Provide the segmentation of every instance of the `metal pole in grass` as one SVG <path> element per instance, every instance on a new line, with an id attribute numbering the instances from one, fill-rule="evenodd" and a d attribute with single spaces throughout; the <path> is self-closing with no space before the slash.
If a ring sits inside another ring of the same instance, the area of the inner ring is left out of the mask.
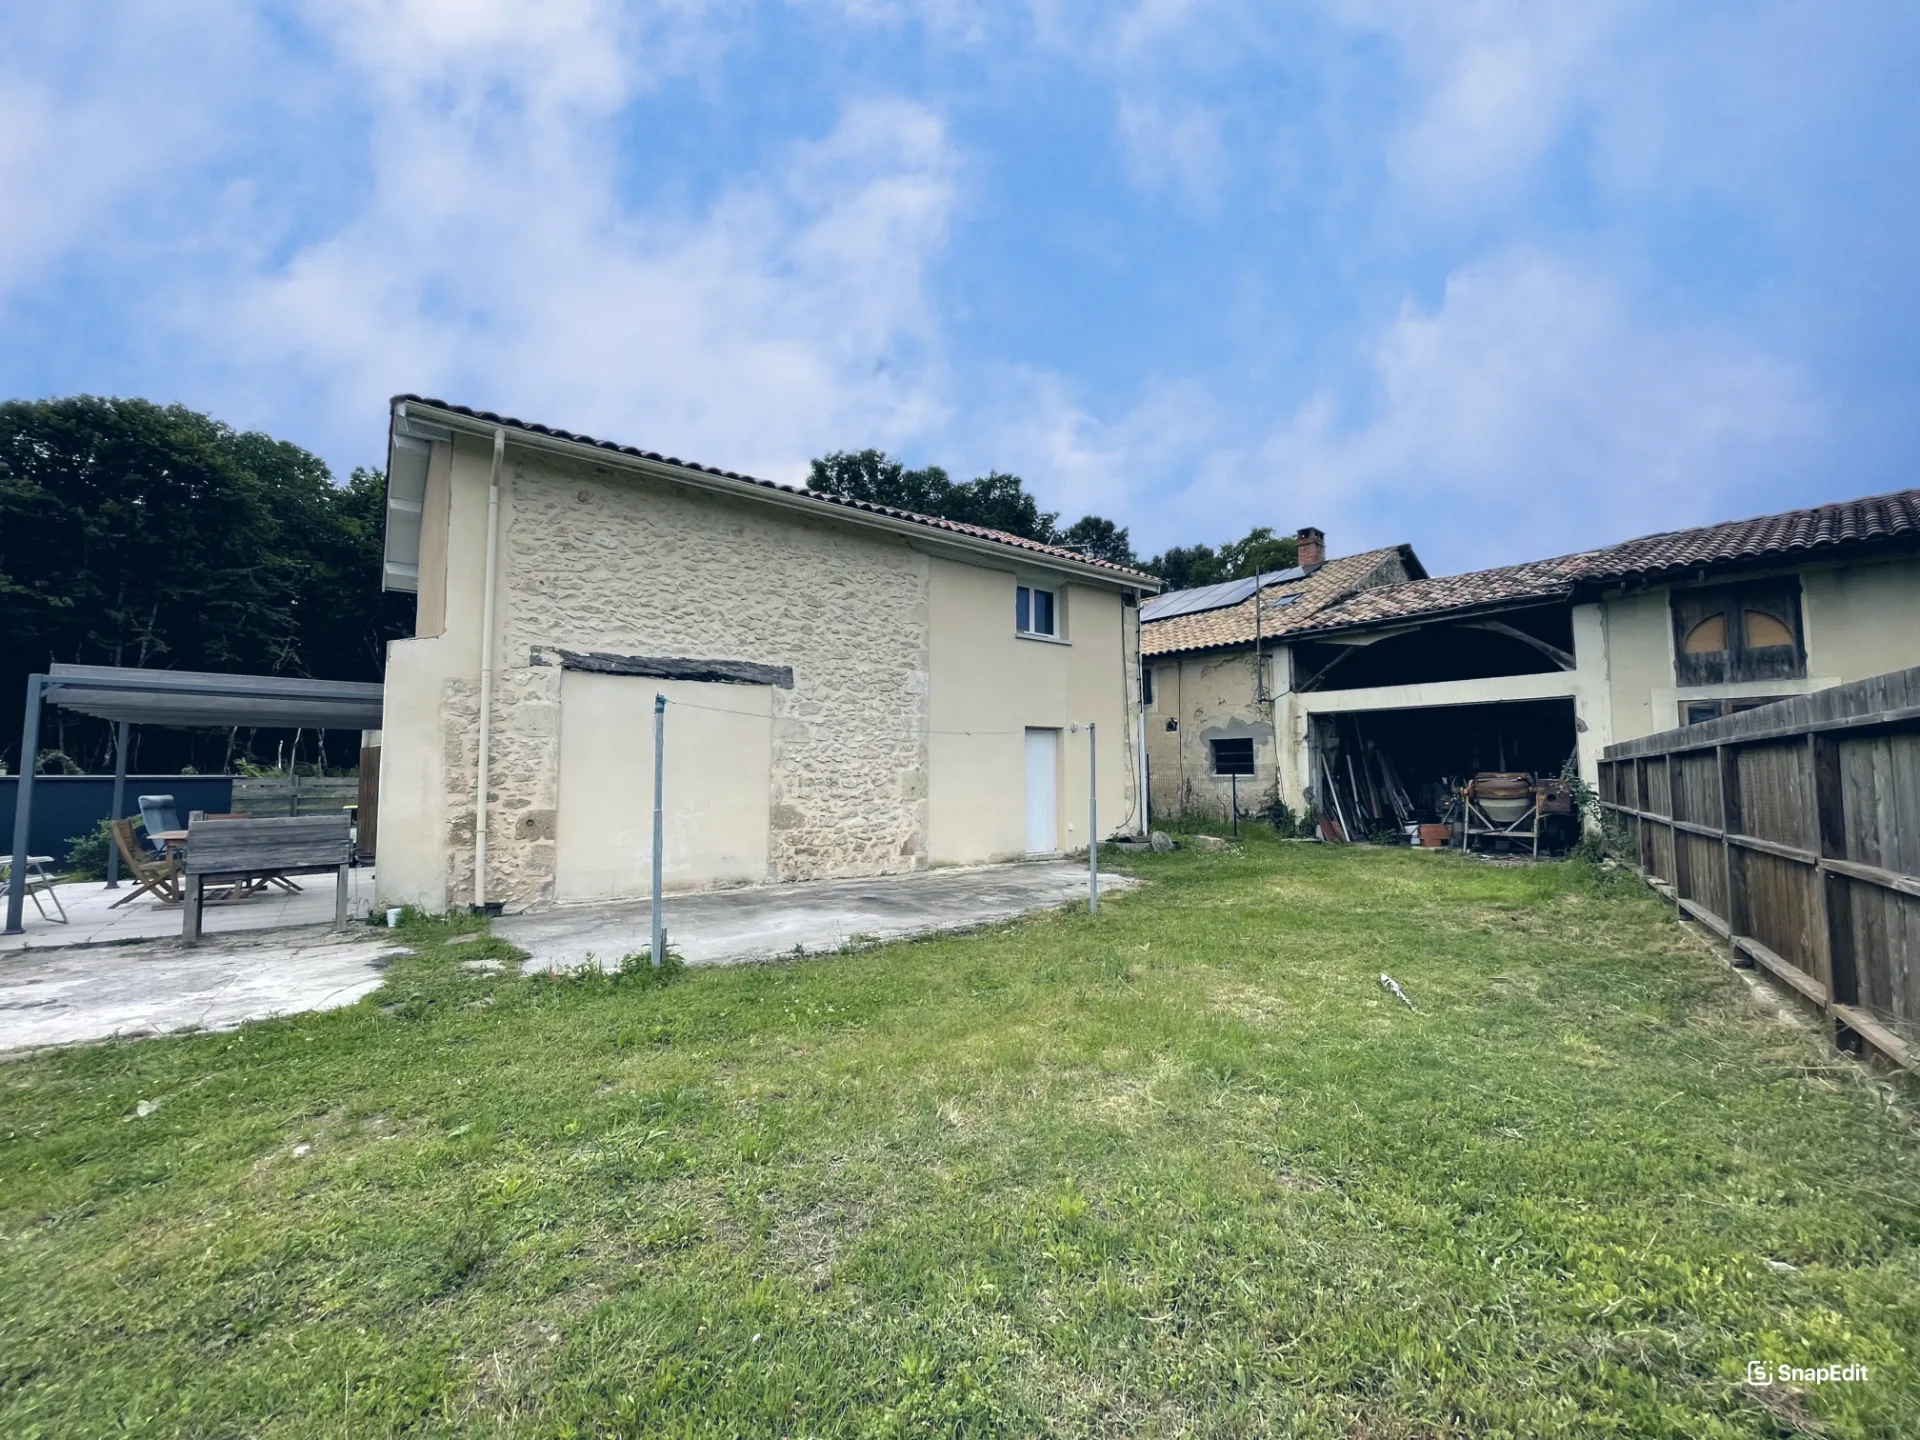
<path id="1" fill-rule="evenodd" d="M 1098 884 L 1097 768 L 1095 742 L 1095 726 L 1091 721 L 1088 725 L 1089 750 L 1089 914 L 1097 914 L 1099 901 Z"/>
<path id="2" fill-rule="evenodd" d="M 39 673 L 28 676 L 17 789 L 12 858 L 8 885 L 4 934 L 23 934 L 23 911 L 30 847 L 30 824 L 42 705 L 46 678 Z"/>
<path id="3" fill-rule="evenodd" d="M 651 928 L 651 965 L 657 969 L 662 964 L 664 943 L 662 899 L 663 806 L 662 802 L 664 746 L 664 713 L 667 703 L 665 694 L 656 694 L 654 714 L 654 779 L 652 845 Z"/>
<path id="4" fill-rule="evenodd" d="M 1232 835 L 1237 839 L 1239 834 L 1238 827 L 1239 815 L 1237 797 L 1237 782 L 1238 776 L 1236 771 L 1230 776 L 1232 815 Z"/>
<path id="5" fill-rule="evenodd" d="M 116 769 L 111 806 L 111 819 L 116 821 L 124 815 L 125 790 L 129 759 L 130 737 L 130 722 L 120 721 L 117 726 L 116 743 Z M 107 842 L 108 872 L 105 889 L 118 889 L 120 854 L 109 827 Z"/>

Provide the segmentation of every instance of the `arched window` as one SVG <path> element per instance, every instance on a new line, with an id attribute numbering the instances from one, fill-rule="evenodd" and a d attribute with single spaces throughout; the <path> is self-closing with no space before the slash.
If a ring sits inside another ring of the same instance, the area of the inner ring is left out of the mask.
<path id="1" fill-rule="evenodd" d="M 1789 576 L 1725 586 L 1675 588 L 1670 595 L 1676 681 L 1682 685 L 1710 685 L 1803 678 L 1807 672 L 1801 630 L 1801 595 L 1798 577 Z"/>
<path id="2" fill-rule="evenodd" d="M 1748 649 L 1787 646 L 1793 646 L 1796 642 L 1792 630 L 1777 617 L 1764 611 L 1749 609 L 1744 612 L 1745 644 Z"/>
<path id="3" fill-rule="evenodd" d="M 1687 633 L 1682 644 L 1683 654 L 1705 654 L 1723 651 L 1727 648 L 1728 630 L 1726 614 L 1716 613 L 1702 620 Z"/>

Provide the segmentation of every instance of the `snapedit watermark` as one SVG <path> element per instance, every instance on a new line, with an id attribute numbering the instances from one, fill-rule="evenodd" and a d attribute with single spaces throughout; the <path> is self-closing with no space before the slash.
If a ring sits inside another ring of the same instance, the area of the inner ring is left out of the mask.
<path id="1" fill-rule="evenodd" d="M 1749 1360 L 1746 1367 L 1746 1382 L 1752 1386 L 1824 1384 L 1828 1383 L 1867 1382 L 1870 1378 L 1868 1366 L 1861 1364 L 1798 1366 Z"/>

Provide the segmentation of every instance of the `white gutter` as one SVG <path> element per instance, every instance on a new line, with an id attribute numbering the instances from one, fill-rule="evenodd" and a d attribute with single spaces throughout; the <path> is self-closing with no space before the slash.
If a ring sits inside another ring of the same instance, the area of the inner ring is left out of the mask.
<path id="1" fill-rule="evenodd" d="M 477 774 L 475 813 L 475 867 L 472 906 L 477 913 L 483 911 L 486 903 L 488 848 L 487 800 L 490 778 L 490 745 L 500 502 L 500 479 L 506 440 L 505 428 L 496 427 L 493 432 L 493 451 L 489 490 L 483 595 L 481 677 L 479 708 Z"/>
<path id="2" fill-rule="evenodd" d="M 738 479 L 635 456 L 606 447 L 515 428 L 514 443 L 526 449 L 542 450 L 645 474 L 688 487 L 770 504 L 825 520 L 837 520 L 863 528 L 892 532 L 929 548 L 940 546 L 977 555 L 989 555 L 1003 562 L 1051 570 L 1116 588 L 1156 593 L 1163 582 L 1146 573 L 1113 570 L 838 504 L 817 496 L 796 493 L 750 479 Z M 434 422 L 475 435 L 494 436 L 501 432 L 497 425 L 411 400 L 395 408 L 405 420 L 429 414 Z"/>

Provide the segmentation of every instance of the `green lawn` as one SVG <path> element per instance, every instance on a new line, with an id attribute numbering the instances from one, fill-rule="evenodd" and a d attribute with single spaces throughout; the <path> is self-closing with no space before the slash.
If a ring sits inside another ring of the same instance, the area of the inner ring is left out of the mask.
<path id="1" fill-rule="evenodd" d="M 1909 1103 L 1750 1003 L 1737 980 L 1634 884 L 1575 865 L 1496 867 L 1445 856 L 1266 842 L 1236 854 L 1141 858 L 1145 889 L 1102 906 L 957 937 L 767 967 L 691 972 L 672 985 L 474 975 L 457 962 L 508 948 L 421 922 L 386 988 L 357 1007 L 220 1034 L 87 1047 L 0 1064 L 0 1435 L 765 1435 L 1920 1435 L 1920 1142 Z M 1748 1389 L 1747 1362 L 1868 1365 L 1867 1382 Z M 1404 984 L 1414 1012 L 1379 987 L 1383 969 Z"/>

